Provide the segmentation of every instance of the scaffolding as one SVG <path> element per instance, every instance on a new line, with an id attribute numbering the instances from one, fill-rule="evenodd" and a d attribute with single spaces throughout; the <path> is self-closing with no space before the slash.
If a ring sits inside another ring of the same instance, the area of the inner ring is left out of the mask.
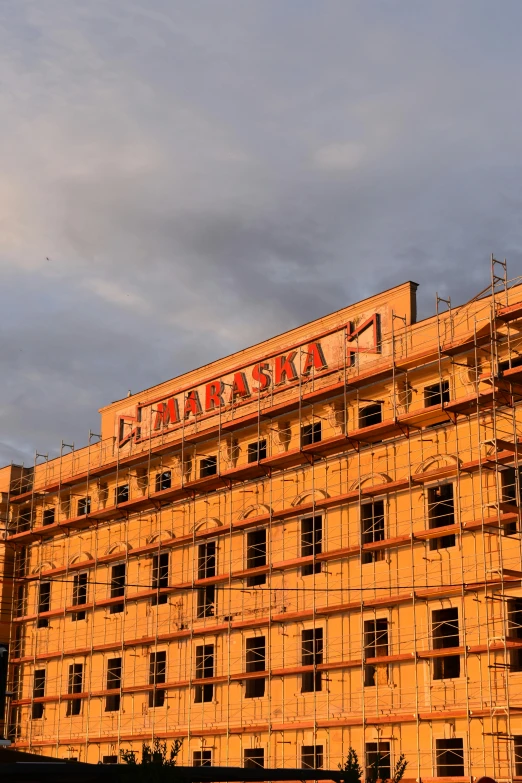
<path id="1" fill-rule="evenodd" d="M 142 407 L 142 421 L 122 420 L 123 437 L 90 434 L 86 449 L 62 443 L 57 460 L 37 453 L 31 467 L 13 470 L 9 488 L 6 545 L 15 553 L 10 629 L 10 736 L 16 748 L 91 761 L 119 758 L 120 751 L 155 739 L 184 739 L 184 760 L 192 764 L 194 752 L 221 765 L 242 765 L 247 756 L 272 767 L 298 766 L 311 755 L 332 769 L 353 745 L 367 764 L 376 751 L 393 761 L 405 752 L 411 778 L 468 778 L 486 773 L 500 781 L 522 776 L 522 551 L 519 413 L 522 396 L 522 290 L 520 278 L 508 281 L 507 264 L 492 258 L 490 286 L 461 308 L 436 295 L 436 316 L 414 325 L 393 309 L 387 327 L 370 349 L 364 339 L 366 322 L 314 328 L 321 334 L 335 334 L 339 344 L 337 364 L 321 370 L 311 361 L 309 337 L 291 349 L 310 370 L 279 390 L 273 380 L 251 400 L 237 394 L 226 369 L 216 382 L 231 398 L 209 418 L 201 413 L 155 431 L 152 420 L 164 413 L 164 389 Z M 193 406 L 193 391 L 183 391 L 183 406 Z"/>

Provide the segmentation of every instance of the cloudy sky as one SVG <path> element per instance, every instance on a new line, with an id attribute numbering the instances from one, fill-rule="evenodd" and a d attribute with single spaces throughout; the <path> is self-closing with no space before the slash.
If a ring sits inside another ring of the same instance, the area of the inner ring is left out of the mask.
<path id="1" fill-rule="evenodd" d="M 432 314 L 436 290 L 462 303 L 488 284 L 490 251 L 508 259 L 510 277 L 522 274 L 522 3 L 516 0 L 165 0 L 0 0 L 0 462 L 31 460 L 35 449 L 55 455 L 61 439 L 84 446 L 89 428 L 98 431 L 98 408 L 116 399 L 410 278 L 420 283 L 420 316 Z"/>

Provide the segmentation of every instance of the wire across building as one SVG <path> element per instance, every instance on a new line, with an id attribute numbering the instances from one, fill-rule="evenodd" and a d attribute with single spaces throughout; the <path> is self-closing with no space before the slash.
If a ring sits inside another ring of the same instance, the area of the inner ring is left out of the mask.
<path id="1" fill-rule="evenodd" d="M 63 443 L 57 459 L 38 454 L 32 467 L 11 465 L 0 470 L 4 526 L 0 639 L 9 661 L 5 722 L 13 747 L 49 756 L 116 764 L 123 749 L 140 752 L 143 741 L 183 739 L 180 764 L 335 769 L 353 746 L 366 767 L 380 754 L 384 777 L 404 752 L 409 779 L 468 779 L 485 774 L 507 781 L 522 776 L 522 595 L 521 504 L 522 298 L 521 279 L 508 280 L 506 265 L 491 259 L 491 286 L 470 302 L 457 308 L 437 297 L 436 316 L 416 323 L 415 283 L 405 284 L 101 409 L 101 430 L 81 449 Z"/>

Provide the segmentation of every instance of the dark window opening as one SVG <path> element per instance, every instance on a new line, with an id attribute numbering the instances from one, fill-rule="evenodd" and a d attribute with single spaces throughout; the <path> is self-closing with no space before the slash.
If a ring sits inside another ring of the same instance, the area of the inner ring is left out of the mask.
<path id="1" fill-rule="evenodd" d="M 512 356 L 508 359 L 499 362 L 498 365 L 499 374 L 503 373 L 507 370 L 511 368 L 522 366 L 522 356 L 518 355 L 519 356 Z"/>
<path id="2" fill-rule="evenodd" d="M 375 500 L 361 505 L 361 523 L 362 545 L 376 543 L 385 539 L 384 500 Z M 362 563 L 364 564 L 384 560 L 385 554 L 384 549 L 362 551 Z"/>
<path id="3" fill-rule="evenodd" d="M 390 780 L 391 776 L 391 766 L 390 743 L 386 741 L 378 742 L 367 742 L 365 746 L 366 766 L 366 778 L 370 780 L 380 779 L 381 781 Z"/>
<path id="4" fill-rule="evenodd" d="M 212 750 L 202 750 L 200 751 L 193 751 L 193 767 L 212 766 Z"/>
<path id="5" fill-rule="evenodd" d="M 200 460 L 200 478 L 209 477 L 217 474 L 217 456 L 210 456 L 212 457 L 207 457 Z"/>
<path id="6" fill-rule="evenodd" d="M 50 611 L 51 587 L 51 582 L 41 582 L 39 589 L 38 614 L 44 613 Z M 47 618 L 38 617 L 37 624 L 37 628 L 48 627 L 49 623 L 49 619 Z"/>
<path id="7" fill-rule="evenodd" d="M 69 666 L 68 683 L 68 694 L 75 694 L 83 692 L 83 664 L 73 664 Z M 81 699 L 70 699 L 67 701 L 66 716 L 74 716 L 80 714 L 82 701 Z"/>
<path id="8" fill-rule="evenodd" d="M 264 757 L 264 749 L 258 748 L 251 749 L 244 749 L 244 768 L 250 769 L 259 768 L 264 768 L 265 764 Z"/>
<path id="9" fill-rule="evenodd" d="M 458 647 L 460 642 L 458 612 L 458 608 L 447 608 L 449 609 L 435 610 L 432 613 L 432 621 L 433 649 L 445 649 Z M 434 679 L 441 679 L 456 678 L 460 677 L 460 655 L 451 655 L 433 659 L 434 668 L 433 673 Z"/>
<path id="10" fill-rule="evenodd" d="M 153 685 L 154 689 L 149 692 L 149 707 L 160 707 L 164 706 L 165 700 L 165 690 L 156 686 L 166 683 L 166 651 L 160 651 L 155 653 L 150 653 L 149 680 L 149 685 Z"/>
<path id="11" fill-rule="evenodd" d="M 118 756 L 114 755 L 106 755 L 102 757 L 102 764 L 118 764 Z"/>
<path id="12" fill-rule="evenodd" d="M 450 402 L 449 381 L 446 380 L 441 383 L 438 383 L 424 387 L 424 401 L 425 407 L 430 407 L 439 405 Z"/>
<path id="13" fill-rule="evenodd" d="M 91 510 L 91 497 L 85 497 L 78 500 L 77 515 L 80 516 L 89 514 Z"/>
<path id="14" fill-rule="evenodd" d="M 124 562 L 113 566 L 111 570 L 111 582 L 110 597 L 112 598 L 124 596 L 125 592 L 126 570 L 126 566 Z M 123 601 L 122 603 L 115 603 L 110 605 L 110 614 L 122 613 L 124 606 Z"/>
<path id="15" fill-rule="evenodd" d="M 171 487 L 171 470 L 167 470 L 160 473 L 156 474 L 155 479 L 155 492 L 158 492 L 172 488 Z"/>
<path id="16" fill-rule="evenodd" d="M 246 672 L 266 671 L 266 640 L 264 636 L 253 637 L 246 640 Z M 265 697 L 265 677 L 246 679 L 246 683 L 245 698 Z"/>
<path id="17" fill-rule="evenodd" d="M 43 514 L 42 522 L 43 526 L 51 525 L 55 523 L 55 508 L 50 508 L 44 509 Z"/>
<path id="18" fill-rule="evenodd" d="M 25 613 L 25 586 L 26 585 L 22 584 L 17 587 L 16 593 L 15 610 L 15 617 L 22 617 Z"/>
<path id="19" fill-rule="evenodd" d="M 501 472 L 502 498 L 502 502 L 518 506 L 520 502 L 521 494 L 521 476 L 522 468 L 515 469 L 514 467 L 509 467 Z M 517 520 L 509 523 L 504 526 L 504 531 L 506 535 L 515 535 L 517 532 Z"/>
<path id="20" fill-rule="evenodd" d="M 216 543 L 213 541 L 198 546 L 198 579 L 204 579 L 216 576 Z"/>
<path id="21" fill-rule="evenodd" d="M 84 571 L 83 573 L 75 574 L 73 578 L 73 596 L 72 600 L 74 606 L 79 605 L 83 605 L 87 603 L 87 590 L 88 574 Z M 84 610 L 72 613 L 72 620 L 77 621 L 84 620 L 86 616 L 86 612 Z"/>
<path id="22" fill-rule="evenodd" d="M 152 556 L 152 588 L 157 590 L 168 587 L 169 581 L 169 552 L 158 553 Z M 167 604 L 168 596 L 164 594 L 158 594 L 152 597 L 151 602 L 152 605 Z"/>
<path id="23" fill-rule="evenodd" d="M 40 670 L 35 670 L 34 674 L 33 693 L 33 699 L 45 697 L 46 670 L 42 669 Z M 44 709 L 44 704 L 41 702 L 37 702 L 32 704 L 32 719 L 40 719 L 43 717 Z"/>
<path id="24" fill-rule="evenodd" d="M 507 601 L 508 636 L 513 639 L 518 639 L 522 640 L 522 598 L 515 598 Z M 511 671 L 522 671 L 522 648 L 515 648 L 510 650 L 510 665 Z"/>
<path id="25" fill-rule="evenodd" d="M 322 425 L 320 420 L 311 424 L 305 425 L 301 427 L 301 446 L 308 446 L 321 441 L 322 437 Z"/>
<path id="26" fill-rule="evenodd" d="M 389 655 L 388 640 L 388 621 L 386 618 L 364 621 L 364 644 L 365 658 L 375 658 Z M 386 684 L 388 679 L 388 668 L 387 664 L 376 664 L 378 665 L 365 664 L 364 669 L 364 686 L 374 686 L 378 684 Z"/>
<path id="27" fill-rule="evenodd" d="M 197 589 L 197 618 L 211 617 L 215 616 L 215 594 L 216 590 L 214 585 L 209 585 Z"/>
<path id="28" fill-rule="evenodd" d="M 16 555 L 15 576 L 18 577 L 22 577 L 26 575 L 27 561 L 27 547 L 22 547 Z"/>
<path id="29" fill-rule="evenodd" d="M 267 454 L 267 443 L 265 439 L 252 443 L 248 444 L 247 453 L 247 457 L 248 463 L 252 463 L 257 462 L 266 458 Z"/>
<path id="30" fill-rule="evenodd" d="M 373 403 L 373 404 L 366 406 L 359 411 L 359 427 L 363 428 L 376 425 L 382 422 L 382 403 Z"/>
<path id="31" fill-rule="evenodd" d="M 304 518 L 301 523 L 301 557 L 316 556 L 322 552 L 322 515 L 316 515 L 316 516 Z M 305 576 L 321 572 L 321 562 L 315 562 L 301 566 L 301 575 Z"/>
<path id="32" fill-rule="evenodd" d="M 301 753 L 301 767 L 305 769 L 321 769 L 323 766 L 323 745 L 316 745 L 312 746 L 302 746 Z"/>
<path id="33" fill-rule="evenodd" d="M 436 758 L 437 776 L 442 777 L 463 777 L 465 773 L 464 770 L 464 751 L 462 738 L 449 738 L 445 739 L 436 739 Z"/>
<path id="34" fill-rule="evenodd" d="M 302 666 L 317 666 L 323 663 L 323 628 L 316 628 L 302 631 Z M 322 672 L 315 670 L 310 672 L 306 672 L 302 674 L 301 693 L 318 691 L 322 690 Z"/>
<path id="35" fill-rule="evenodd" d="M 453 484 L 449 483 L 429 488 L 428 491 L 428 510 L 429 528 L 432 529 L 455 524 Z M 454 533 L 448 535 L 430 539 L 429 546 L 431 551 L 455 546 L 456 541 Z"/>
<path id="36" fill-rule="evenodd" d="M 115 498 L 116 504 L 124 503 L 129 500 L 129 484 L 124 484 L 117 487 L 115 491 Z"/>
<path id="37" fill-rule="evenodd" d="M 214 677 L 214 645 L 202 645 L 196 647 L 196 679 L 201 679 Z M 195 686 L 195 703 L 211 702 L 214 694 L 214 687 L 213 683 L 206 683 L 204 684 Z"/>
<path id="38" fill-rule="evenodd" d="M 121 656 L 117 658 L 109 659 L 107 666 L 107 679 L 106 686 L 107 690 L 121 689 L 122 667 L 122 661 Z M 105 711 L 107 712 L 120 710 L 120 693 L 117 694 L 111 694 L 106 697 L 105 706 Z"/>
<path id="39" fill-rule="evenodd" d="M 249 569 L 266 566 L 267 562 L 267 538 L 266 529 L 250 531 L 247 535 L 247 569 Z M 266 574 L 259 574 L 247 578 L 247 586 L 251 586 L 262 585 L 266 583 Z"/>
<path id="40" fill-rule="evenodd" d="M 514 758 L 515 774 L 518 778 L 522 776 L 522 736 L 518 735 L 519 736 L 514 736 Z"/>

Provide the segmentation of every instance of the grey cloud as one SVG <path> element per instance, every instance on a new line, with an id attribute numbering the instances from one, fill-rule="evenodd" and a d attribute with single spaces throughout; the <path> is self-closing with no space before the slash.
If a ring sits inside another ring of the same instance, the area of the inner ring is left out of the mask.
<path id="1" fill-rule="evenodd" d="M 165 0 L 94 0 L 86 5 L 77 0 L 5 0 L 0 11 L 1 114 L 0 145 L 0 309 L 2 319 L 0 412 L 2 423 L 0 460 L 30 458 L 35 448 L 53 453 L 62 438 L 84 444 L 89 427 L 98 428 L 97 407 L 133 392 L 410 278 L 419 282 L 420 316 L 433 312 L 435 290 L 459 304 L 488 284 L 490 251 L 509 258 L 511 276 L 522 273 L 520 49 L 517 38 L 522 12 L 519 2 L 505 1 L 501 15 L 489 3 L 467 0 L 454 4 L 403 2 L 371 3 L 339 0 L 248 3 L 236 0 L 197 4 Z"/>

